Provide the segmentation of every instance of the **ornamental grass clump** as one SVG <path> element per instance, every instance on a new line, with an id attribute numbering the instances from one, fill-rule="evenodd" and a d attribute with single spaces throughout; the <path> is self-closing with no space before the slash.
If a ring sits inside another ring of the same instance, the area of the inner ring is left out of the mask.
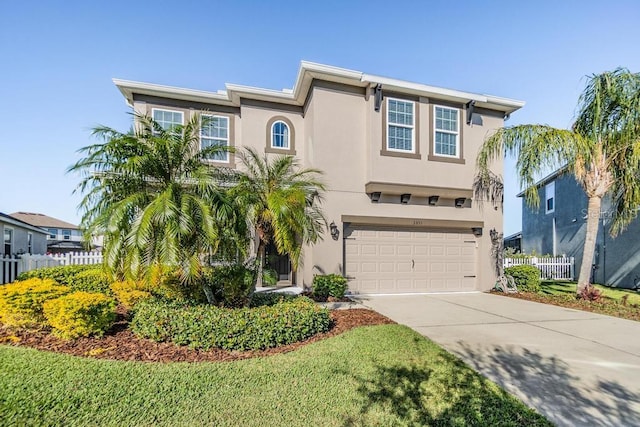
<path id="1" fill-rule="evenodd" d="M 43 306 L 45 316 L 49 324 L 54 330 L 54 334 L 66 339 L 72 339 L 89 336 L 102 336 L 111 326 L 116 318 L 116 303 L 112 298 L 100 293 L 76 292 L 45 302 Z"/>
<path id="2" fill-rule="evenodd" d="M 33 278 L 27 280 L 15 282 L 7 285 L 0 286 L 0 322 L 6 326 L 19 327 L 37 327 L 46 325 L 46 320 L 43 311 L 43 305 L 46 301 L 60 297 L 70 292 L 71 288 L 66 286 L 62 286 L 50 279 L 46 279 Z"/>

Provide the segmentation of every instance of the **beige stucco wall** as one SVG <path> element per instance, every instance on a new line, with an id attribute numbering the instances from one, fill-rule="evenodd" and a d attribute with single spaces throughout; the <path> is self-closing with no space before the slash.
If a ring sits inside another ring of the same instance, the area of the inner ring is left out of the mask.
<path id="1" fill-rule="evenodd" d="M 465 108 L 460 104 L 460 116 L 464 164 L 429 160 L 429 146 L 432 142 L 432 124 L 433 104 L 443 104 L 433 99 L 413 97 L 419 104 L 419 129 L 420 159 L 382 156 L 383 111 L 374 112 L 374 100 L 367 89 L 315 82 L 304 107 L 280 106 L 272 103 L 256 102 L 242 103 L 239 109 L 209 105 L 190 106 L 182 104 L 176 104 L 188 120 L 189 115 L 203 110 L 220 111 L 233 117 L 233 142 L 236 147 L 251 146 L 262 154 L 270 143 L 266 124 L 275 116 L 285 116 L 293 125 L 295 133 L 295 154 L 303 166 L 322 170 L 328 188 L 323 206 L 328 223 L 335 222 L 341 234 L 339 240 L 333 240 L 328 232 L 320 243 L 305 249 L 302 268 L 297 277 L 298 285 L 310 286 L 314 273 L 344 273 L 343 257 L 344 217 L 401 218 L 394 225 L 413 226 L 433 226 L 433 221 L 446 225 L 447 229 L 469 232 L 469 237 L 478 241 L 477 275 L 479 287 L 484 290 L 491 288 L 495 281 L 490 253 L 491 247 L 489 232 L 493 228 L 502 233 L 502 211 L 474 200 L 464 208 L 454 208 L 452 199 L 442 198 L 440 206 L 429 206 L 425 198 L 413 197 L 408 205 L 400 204 L 398 195 L 383 195 L 379 203 L 373 203 L 364 190 L 368 181 L 471 190 L 475 171 L 476 154 L 487 133 L 503 125 L 502 113 L 487 111 L 478 113 L 482 120 L 474 120 L 475 124 L 467 125 Z M 158 104 L 145 100 L 133 103 L 135 111 L 149 114 L 155 105 L 168 108 L 166 99 Z M 483 236 L 476 238 L 470 232 L 470 224 L 483 227 Z M 502 162 L 494 162 L 494 172 L 502 175 Z"/>

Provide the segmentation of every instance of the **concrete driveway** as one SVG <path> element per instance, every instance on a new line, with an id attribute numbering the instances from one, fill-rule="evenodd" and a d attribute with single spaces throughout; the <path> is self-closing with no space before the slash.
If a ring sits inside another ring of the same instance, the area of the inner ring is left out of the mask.
<path id="1" fill-rule="evenodd" d="M 396 296 L 365 296 L 360 299 L 363 304 L 402 324 L 407 325 L 460 357 L 471 366 L 513 394 L 557 424 L 563 426 L 640 426 L 640 323 L 596 314 L 482 293 Z"/>

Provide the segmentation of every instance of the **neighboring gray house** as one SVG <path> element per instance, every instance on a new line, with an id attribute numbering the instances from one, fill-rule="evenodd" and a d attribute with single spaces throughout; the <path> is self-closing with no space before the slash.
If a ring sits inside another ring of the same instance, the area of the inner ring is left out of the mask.
<path id="1" fill-rule="evenodd" d="M 0 212 L 0 236 L 2 236 L 2 245 L 0 245 L 0 257 L 25 253 L 34 254 L 45 254 L 47 251 L 47 231 Z"/>
<path id="2" fill-rule="evenodd" d="M 540 200 L 540 206 L 536 209 L 527 204 L 521 192 L 518 196 L 523 197 L 522 212 L 522 252 L 529 253 L 575 256 L 575 272 L 579 271 L 582 261 L 583 246 L 586 234 L 587 200 L 586 195 L 571 173 L 563 173 L 562 168 L 537 183 Z M 610 201 L 606 197 L 603 201 L 600 216 L 600 224 L 594 258 L 592 262 L 592 282 L 630 288 L 640 280 L 640 220 L 633 221 L 625 231 L 613 240 L 609 234 L 612 214 Z"/>
<path id="3" fill-rule="evenodd" d="M 64 253 L 82 251 L 86 250 L 83 235 L 78 226 L 40 213 L 24 212 L 15 212 L 9 215 L 15 219 L 49 231 L 46 237 L 47 243 L 47 250 L 44 252 L 55 253 Z"/>

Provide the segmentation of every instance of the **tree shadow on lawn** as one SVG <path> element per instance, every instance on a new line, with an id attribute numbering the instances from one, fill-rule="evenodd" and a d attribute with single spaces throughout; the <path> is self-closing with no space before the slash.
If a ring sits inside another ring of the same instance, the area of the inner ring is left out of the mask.
<path id="1" fill-rule="evenodd" d="M 506 391 L 489 383 L 487 379 L 478 375 L 456 357 L 443 350 L 435 357 L 418 364 L 387 366 L 377 366 L 374 377 L 355 377 L 360 385 L 358 390 L 364 400 L 358 415 L 349 415 L 344 422 L 345 426 L 367 425 L 369 418 L 375 419 L 382 407 L 394 417 L 394 424 L 417 426 L 457 425 L 470 426 L 504 425 L 521 426 L 550 425 L 545 419 L 524 407 Z M 585 389 L 568 370 L 568 365 L 560 360 L 529 351 L 518 352 L 511 348 L 495 347 L 491 353 L 475 351 L 467 347 L 463 349 L 465 360 L 476 360 L 470 364 L 500 385 L 515 392 L 519 390 L 529 405 L 558 425 L 589 426 L 639 425 L 640 417 L 636 402 L 640 401 L 640 395 L 626 389 L 616 382 L 599 379 L 594 387 L 597 391 Z"/>
<path id="2" fill-rule="evenodd" d="M 373 377 L 355 377 L 359 384 L 358 391 L 362 397 L 363 402 L 358 415 L 347 416 L 343 426 L 369 425 L 380 416 L 381 410 L 390 413 L 393 418 L 392 425 L 427 426 L 451 425 L 468 426 L 510 425 L 515 426 L 546 426 L 551 425 L 541 416 L 524 406 L 515 398 L 472 370 L 456 357 L 442 349 L 433 357 L 417 364 L 385 366 L 377 366 Z"/>

